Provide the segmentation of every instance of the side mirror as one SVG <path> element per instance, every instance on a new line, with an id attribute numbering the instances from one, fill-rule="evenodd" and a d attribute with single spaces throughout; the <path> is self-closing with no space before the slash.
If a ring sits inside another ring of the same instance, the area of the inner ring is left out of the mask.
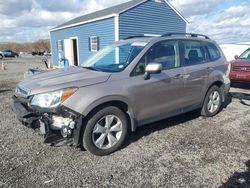
<path id="1" fill-rule="evenodd" d="M 153 74 L 157 74 L 161 73 L 162 69 L 162 65 L 158 63 L 150 63 L 146 66 L 145 70 L 144 79 L 146 80 L 150 79 L 150 75 Z"/>
<path id="2" fill-rule="evenodd" d="M 240 57 L 237 55 L 235 55 L 234 58 L 237 59 Z"/>

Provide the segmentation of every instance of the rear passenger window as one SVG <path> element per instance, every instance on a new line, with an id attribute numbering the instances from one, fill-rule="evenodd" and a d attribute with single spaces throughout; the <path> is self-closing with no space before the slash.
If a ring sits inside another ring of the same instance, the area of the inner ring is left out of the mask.
<path id="1" fill-rule="evenodd" d="M 221 57 L 220 54 L 220 53 L 217 47 L 213 44 L 209 43 L 207 46 L 207 49 L 209 53 L 210 60 L 213 61 L 217 60 Z"/>
<path id="2" fill-rule="evenodd" d="M 202 46 L 200 42 L 194 41 L 183 41 L 184 54 L 184 58 L 185 64 L 186 66 L 200 64 L 207 62 L 207 56 L 205 48 Z"/>

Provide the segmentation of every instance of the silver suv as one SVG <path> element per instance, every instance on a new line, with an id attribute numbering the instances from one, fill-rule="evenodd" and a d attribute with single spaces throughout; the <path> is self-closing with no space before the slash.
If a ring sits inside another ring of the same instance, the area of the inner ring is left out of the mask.
<path id="1" fill-rule="evenodd" d="M 21 122 L 25 125 L 32 128 L 39 128 L 45 139 L 44 142 L 53 145 L 60 145 L 65 144 L 73 146 L 81 146 L 96 155 L 107 155 L 119 149 L 124 142 L 129 130 L 134 131 L 139 126 L 197 109 L 201 109 L 201 115 L 209 117 L 216 115 L 220 110 L 230 87 L 230 82 L 228 78 L 228 70 L 225 57 L 217 44 L 206 36 L 195 34 L 178 34 L 171 33 L 158 37 L 132 37 L 115 43 L 104 48 L 84 62 L 79 66 L 54 70 L 29 77 L 18 84 L 14 97 L 12 108 Z"/>

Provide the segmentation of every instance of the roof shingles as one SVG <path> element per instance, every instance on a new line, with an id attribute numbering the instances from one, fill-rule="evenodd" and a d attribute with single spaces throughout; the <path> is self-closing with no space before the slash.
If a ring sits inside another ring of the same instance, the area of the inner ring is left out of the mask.
<path id="1" fill-rule="evenodd" d="M 109 16 L 107 15 L 117 14 L 123 11 L 124 11 L 129 8 L 141 3 L 146 0 L 134 0 L 124 3 L 108 8 L 92 13 L 81 16 L 71 20 L 56 27 L 51 30 L 62 28 L 76 24 L 87 21 L 96 19 L 102 17 Z"/>

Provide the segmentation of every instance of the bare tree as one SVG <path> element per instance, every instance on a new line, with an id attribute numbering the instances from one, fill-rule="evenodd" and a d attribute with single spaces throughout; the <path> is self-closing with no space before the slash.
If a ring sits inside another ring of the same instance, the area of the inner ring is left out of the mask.
<path id="1" fill-rule="evenodd" d="M 44 39 L 29 43 L 0 43 L 0 50 L 12 50 L 19 53 L 20 52 L 27 52 L 29 53 L 33 51 L 37 51 L 44 52 L 44 51 L 49 52 L 51 51 L 50 42 L 48 39 Z"/>

